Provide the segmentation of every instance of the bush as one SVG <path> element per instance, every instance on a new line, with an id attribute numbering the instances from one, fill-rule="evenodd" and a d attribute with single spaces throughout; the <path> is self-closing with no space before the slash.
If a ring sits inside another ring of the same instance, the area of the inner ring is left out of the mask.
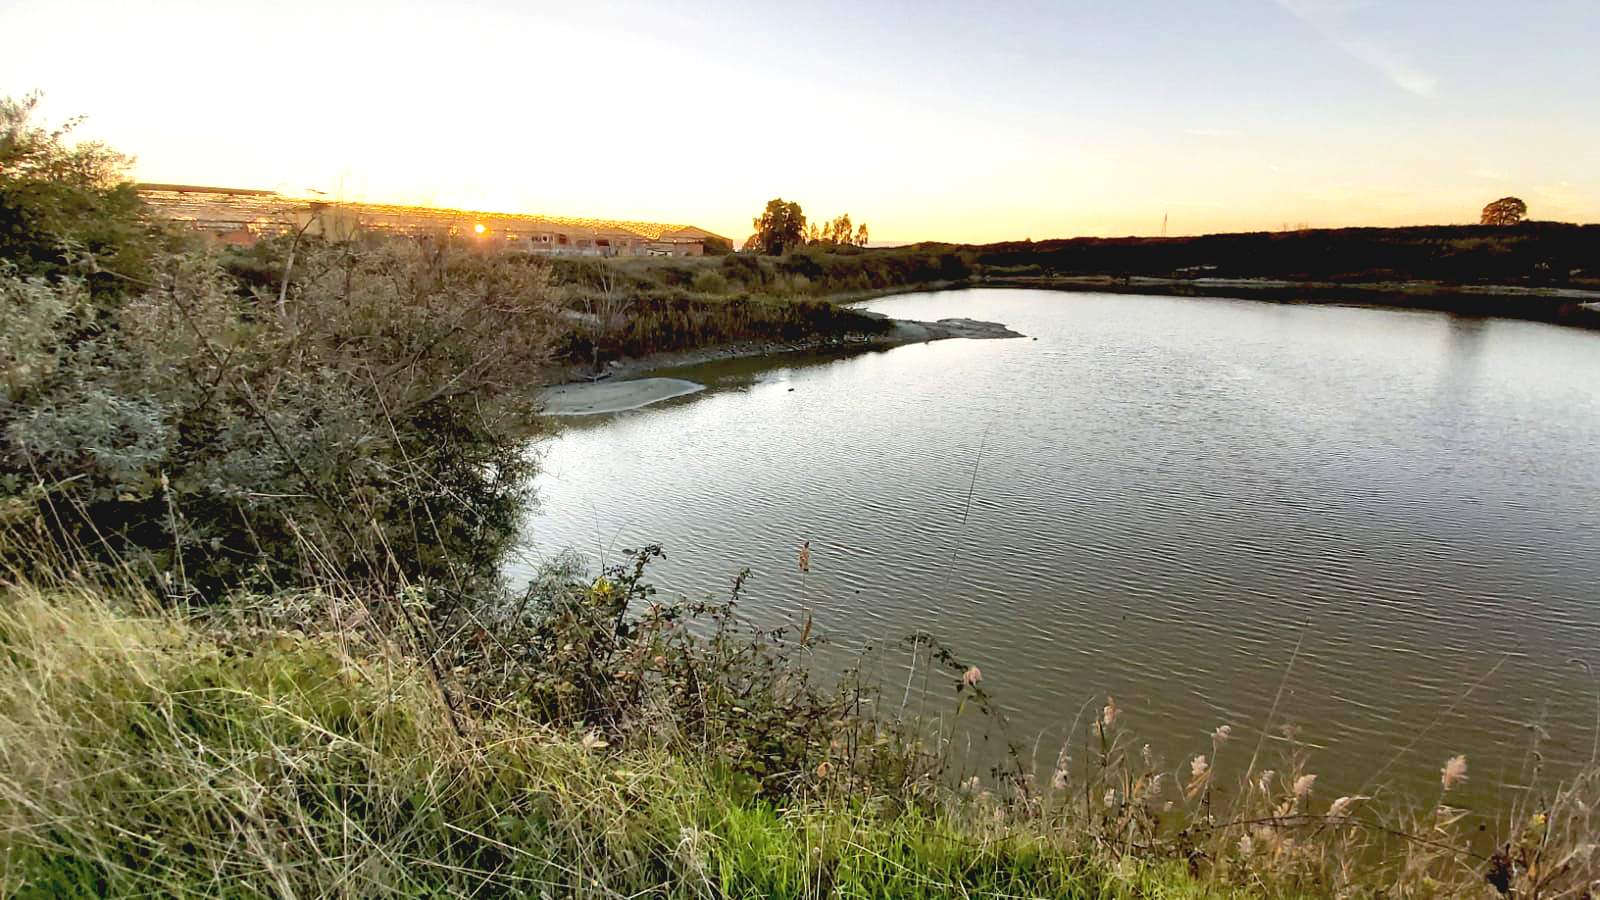
<path id="1" fill-rule="evenodd" d="M 15 561 L 40 542 L 159 579 L 172 593 L 215 595 L 253 578 L 276 584 L 306 583 L 336 570 L 341 576 L 383 580 L 424 578 L 459 594 L 493 573 L 496 555 L 514 531 L 531 467 L 520 447 L 536 428 L 531 384 L 547 358 L 557 315 L 541 269 L 517 261 L 479 257 L 445 244 L 390 242 L 373 247 L 317 245 L 302 250 L 303 267 L 282 306 L 273 295 L 241 291 L 210 258 L 192 252 L 163 259 L 153 289 L 93 304 L 81 282 L 0 273 L 0 293 L 7 298 L 6 394 L 0 406 L 0 481 L 8 498 L 0 528 L 0 546 Z"/>
<path id="2" fill-rule="evenodd" d="M 696 276 L 693 283 L 694 290 L 701 293 L 712 294 L 721 294 L 727 291 L 728 284 L 726 279 L 720 274 L 714 271 L 705 271 Z"/>
<path id="3" fill-rule="evenodd" d="M 33 122 L 41 97 L 36 93 L 19 100 L 0 96 L 0 260 L 6 260 L 23 276 L 75 275 L 84 279 L 95 296 L 118 292 L 128 280 L 148 276 L 147 262 L 161 241 L 146 219 L 144 205 L 126 177 L 132 159 L 97 142 L 69 143 L 68 136 L 80 120 L 73 120 L 51 131 Z"/>

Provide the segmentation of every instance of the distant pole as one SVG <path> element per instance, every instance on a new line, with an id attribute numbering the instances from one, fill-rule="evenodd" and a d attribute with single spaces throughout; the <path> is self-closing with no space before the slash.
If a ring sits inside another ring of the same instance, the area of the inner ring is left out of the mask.
<path id="1" fill-rule="evenodd" d="M 1167 236 L 1168 213 L 1164 213 L 1161 234 L 1163 238 Z"/>

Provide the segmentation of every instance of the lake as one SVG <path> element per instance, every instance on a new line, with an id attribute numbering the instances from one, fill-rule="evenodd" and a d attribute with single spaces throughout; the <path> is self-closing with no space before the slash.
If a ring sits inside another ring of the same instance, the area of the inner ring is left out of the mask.
<path id="1" fill-rule="evenodd" d="M 1029 337 L 1017 340 L 943 341 L 854 356 L 729 361 L 666 372 L 706 383 L 706 392 L 615 415 L 575 419 L 547 446 L 518 574 L 570 547 L 596 564 L 649 542 L 666 546 L 652 579 L 666 596 L 723 595 L 736 572 L 750 567 L 744 616 L 765 626 L 796 622 L 809 610 L 833 643 L 831 666 L 857 648 L 926 630 L 979 667 L 1019 739 L 1048 767 L 1074 718 L 1114 695 L 1128 726 L 1175 767 L 1191 753 L 1209 753 L 1212 728 L 1232 725 L 1243 761 L 1264 729 L 1270 754 L 1281 750 L 1280 723 L 1296 723 L 1329 796 L 1381 786 L 1426 795 L 1446 757 L 1465 752 L 1471 764 L 1468 799 L 1486 802 L 1496 784 L 1524 782 L 1534 747 L 1550 773 L 1590 759 L 1596 740 L 1600 593 L 1600 333 L 1526 322 L 1459 318 L 1440 313 L 1189 298 L 977 289 L 883 298 L 867 307 L 901 318 L 967 317 L 1002 322 Z M 904 654 L 880 662 L 888 681 L 905 680 Z M 795 557 L 809 539 L 811 572 L 801 577 Z"/>

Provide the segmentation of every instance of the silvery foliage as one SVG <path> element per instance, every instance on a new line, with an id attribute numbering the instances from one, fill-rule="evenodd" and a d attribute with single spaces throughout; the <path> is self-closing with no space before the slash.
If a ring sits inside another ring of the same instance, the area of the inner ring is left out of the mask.
<path id="1" fill-rule="evenodd" d="M 112 350 L 95 323 L 86 291 L 77 279 L 19 278 L 14 271 L 0 271 L 0 364 L 3 368 L 4 395 L 0 395 L 0 421 L 12 464 L 69 470 L 78 462 L 88 463 L 118 481 L 133 480 L 165 456 L 172 436 L 164 403 L 113 382 L 107 360 Z"/>

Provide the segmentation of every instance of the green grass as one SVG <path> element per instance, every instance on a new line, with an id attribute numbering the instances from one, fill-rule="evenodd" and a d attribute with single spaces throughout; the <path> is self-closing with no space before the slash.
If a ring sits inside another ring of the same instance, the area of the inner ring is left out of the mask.
<path id="1" fill-rule="evenodd" d="M 1187 788 L 1133 747 L 1111 708 L 1089 730 L 1100 737 L 1096 753 L 1042 781 L 1023 771 L 955 786 L 939 774 L 906 774 L 935 760 L 903 732 L 875 727 L 796 689 L 788 651 L 735 641 L 725 630 L 672 647 L 646 618 L 635 626 L 671 694 L 690 682 L 704 685 L 696 714 L 639 702 L 608 730 L 568 717 L 530 715 L 504 681 L 474 683 L 447 664 L 444 684 L 388 631 L 305 610 L 338 608 L 336 596 L 235 598 L 236 607 L 197 614 L 156 608 L 136 595 L 71 583 L 45 589 L 21 583 L 0 590 L 0 898 L 444 898 L 448 897 L 961 898 L 1495 897 L 1487 863 L 1454 828 L 1445 796 L 1401 827 L 1406 811 L 1324 813 L 1298 763 L 1275 774 L 1251 768 L 1236 787 L 1213 793 L 1217 772 L 1195 766 Z M 1591 773 L 1512 812 L 1503 861 L 1516 897 L 1581 897 L 1595 875 L 1596 778 Z M 788 756 L 762 757 L 759 720 L 787 717 Z M 638 656 L 621 644 L 608 659 L 585 655 L 584 672 L 621 674 Z M 600 637 L 568 624 L 554 640 L 569 653 Z M 589 585 L 571 596 L 589 606 L 630 594 Z M 294 627 L 264 622 L 260 607 L 297 609 Z M 830 720 L 841 739 L 815 743 L 809 716 Z M 989 700 L 974 681 L 963 707 L 980 712 Z M 548 671 L 565 683 L 580 671 L 552 661 Z M 440 687 L 472 699 L 451 710 Z M 748 689 L 736 700 L 718 697 L 736 683 Z M 766 687 L 749 678 L 773 665 Z M 639 588 L 625 572 L 614 585 Z M 1229 738 L 1216 734 L 1210 759 Z"/>
<path id="2" fill-rule="evenodd" d="M 959 806 L 934 812 L 904 808 L 892 796 L 824 792 L 780 805 L 758 798 L 709 748 L 662 744 L 612 748 L 596 737 L 509 718 L 477 717 L 465 738 L 455 733 L 425 668 L 392 646 L 364 645 L 348 634 L 291 632 L 223 635 L 172 612 L 119 610 L 89 588 L 44 590 L 9 587 L 0 600 L 0 831 L 5 837 L 0 896 L 21 898 L 158 897 L 184 898 L 561 896 L 782 897 L 1225 897 L 1170 868 L 1107 864 L 1061 841 Z"/>

